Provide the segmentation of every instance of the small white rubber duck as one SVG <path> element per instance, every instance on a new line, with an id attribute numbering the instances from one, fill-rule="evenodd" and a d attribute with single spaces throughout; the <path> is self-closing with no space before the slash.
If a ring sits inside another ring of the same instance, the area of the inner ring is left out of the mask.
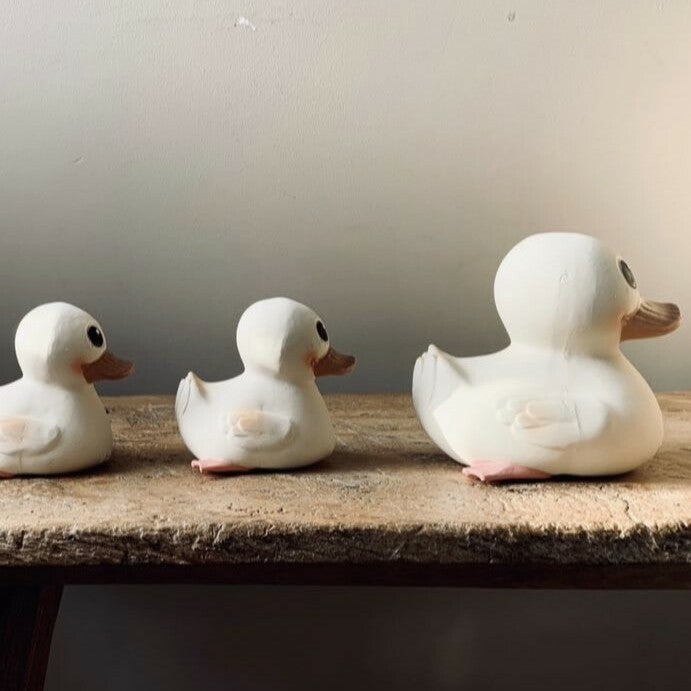
<path id="1" fill-rule="evenodd" d="M 119 379 L 128 376 L 133 368 L 132 363 L 118 359 L 106 349 L 105 337 L 99 323 L 83 310 L 67 303 L 55 302 L 36 307 L 21 320 L 15 335 L 15 350 L 23 375 L 20 379 L 0 387 L 0 477 L 11 477 L 15 475 L 46 475 L 76 471 L 99 464 L 110 456 L 112 449 L 111 423 L 92 383 L 104 379 Z"/>
<path id="2" fill-rule="evenodd" d="M 561 474 L 584 476 L 611 475 L 629 471 L 654 456 L 662 441 L 663 427 L 661 411 L 652 390 L 619 349 L 620 341 L 662 335 L 674 331 L 681 321 L 678 306 L 641 300 L 632 271 L 626 262 L 593 237 L 572 233 L 546 233 L 527 237 L 509 252 L 498 269 L 494 287 L 496 307 L 512 342 L 503 351 L 478 357 L 459 358 L 448 355 L 432 344 L 416 363 L 413 378 L 413 401 L 422 426 L 438 446 L 455 460 L 468 466 L 463 472 L 484 481 L 542 479 Z"/>
<path id="3" fill-rule="evenodd" d="M 229 473 L 260 469 L 281 469 L 299 467 L 314 463 L 330 455 L 335 447 L 335 435 L 327 408 L 315 382 L 315 376 L 348 374 L 356 363 L 353 357 L 339 354 L 331 347 L 323 321 L 308 307 L 288 298 L 278 297 L 255 302 L 243 314 L 237 326 L 237 347 L 245 368 L 242 374 L 229 380 L 217 382 L 204 382 L 191 372 L 181 381 L 176 398 L 176 416 L 181 434 L 188 448 L 198 458 L 191 464 L 201 472 Z"/>

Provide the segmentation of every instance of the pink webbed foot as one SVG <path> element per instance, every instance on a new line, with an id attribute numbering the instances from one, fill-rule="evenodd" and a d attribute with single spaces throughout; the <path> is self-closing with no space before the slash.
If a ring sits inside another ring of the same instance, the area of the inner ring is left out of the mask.
<path id="1" fill-rule="evenodd" d="M 240 473 L 249 472 L 253 469 L 235 464 L 231 464 L 221 460 L 215 459 L 199 459 L 192 461 L 191 465 L 192 467 L 198 469 L 200 473 Z"/>
<path id="2" fill-rule="evenodd" d="M 463 469 L 463 474 L 477 479 L 483 482 L 499 482 L 529 480 L 544 480 L 552 477 L 550 473 L 535 469 L 499 461 L 479 461 L 470 466 Z"/>
<path id="3" fill-rule="evenodd" d="M 0 471 L 0 479 L 9 479 L 14 477 L 14 475 L 9 473 L 7 473 Z"/>

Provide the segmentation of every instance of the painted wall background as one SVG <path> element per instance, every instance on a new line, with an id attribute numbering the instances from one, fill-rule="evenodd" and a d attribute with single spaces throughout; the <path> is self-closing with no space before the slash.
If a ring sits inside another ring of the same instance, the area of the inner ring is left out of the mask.
<path id="1" fill-rule="evenodd" d="M 494 272 L 503 254 L 520 238 L 535 231 L 573 229 L 598 235 L 617 248 L 634 268 L 643 293 L 677 301 L 687 312 L 691 303 L 691 194 L 691 5 L 685 2 L 623 1 L 335 1 L 127 0 L 111 3 L 77 0 L 25 1 L 0 6 L 0 378 L 17 375 L 11 343 L 14 326 L 28 308 L 46 300 L 65 299 L 89 309 L 104 323 L 112 348 L 137 360 L 139 373 L 127 383 L 104 389 L 113 392 L 174 392 L 179 377 L 193 367 L 207 379 L 225 377 L 240 367 L 234 344 L 234 325 L 245 306 L 259 297 L 287 293 L 322 312 L 336 346 L 360 356 L 360 366 L 350 378 L 325 383 L 326 390 L 407 390 L 413 358 L 432 340 L 455 353 L 474 354 L 507 343 L 491 299 Z M 84 661 L 80 623 L 94 608 L 105 623 L 90 634 L 116 658 L 162 659 L 174 670 L 184 664 L 169 637 L 155 635 L 155 624 L 169 607 L 171 595 L 147 590 L 147 610 L 128 605 L 127 590 L 69 591 L 58 632 L 49 688 L 91 689 L 94 681 L 75 681 L 80 666 L 112 681 L 105 688 L 145 688 Z M 627 352 L 657 389 L 690 388 L 687 327 L 667 339 L 626 345 Z M 427 597 L 447 598 L 435 616 L 452 628 L 454 603 L 466 595 L 415 591 L 382 614 L 381 646 L 397 627 L 401 607 L 410 631 L 428 630 Z M 242 660 L 214 656 L 209 673 L 217 682 L 225 668 L 237 688 L 268 688 L 243 673 Z M 229 622 L 191 623 L 183 641 L 232 639 Z M 641 626 L 654 628 L 673 611 L 670 598 L 659 598 L 658 607 L 640 611 Z M 435 670 L 436 637 L 418 647 L 423 669 Z M 214 606 L 191 588 L 180 592 L 186 605 Z M 467 627 L 482 632 L 482 609 L 468 610 Z M 135 651 L 126 647 L 140 628 L 152 633 Z M 292 607 L 310 606 L 301 591 L 291 591 Z M 652 667 L 661 662 L 643 645 L 636 649 Z M 625 608 L 636 622 L 639 598 L 631 595 Z M 234 624 L 240 630 L 254 615 L 243 609 Z M 118 638 L 112 615 L 133 635 Z M 218 594 L 229 608 L 236 594 Z M 162 688 L 175 689 L 175 673 Z M 334 647 L 344 646 L 335 630 Z"/>
<path id="2" fill-rule="evenodd" d="M 113 347 L 137 359 L 138 375 L 117 391 L 174 391 L 178 379 L 193 365 L 209 378 L 225 376 L 239 367 L 234 342 L 235 322 L 246 305 L 260 297 L 284 293 L 309 303 L 323 314 L 338 345 L 361 356 L 356 375 L 326 387 L 363 391 L 407 389 L 413 358 L 432 340 L 455 352 L 471 354 L 502 346 L 507 340 L 493 307 L 491 285 L 500 258 L 517 240 L 534 231 L 570 229 L 593 233 L 613 244 L 635 268 L 642 290 L 690 306 L 691 128 L 691 7 L 686 2 L 428 2 L 204 1 L 36 2 L 4 3 L 0 16 L 0 231 L 2 235 L 0 318 L 0 376 L 16 374 L 10 336 L 21 314 L 38 302 L 63 297 L 93 310 L 105 325 Z M 628 352 L 658 389 L 691 386 L 686 329 L 667 340 L 629 345 Z"/>

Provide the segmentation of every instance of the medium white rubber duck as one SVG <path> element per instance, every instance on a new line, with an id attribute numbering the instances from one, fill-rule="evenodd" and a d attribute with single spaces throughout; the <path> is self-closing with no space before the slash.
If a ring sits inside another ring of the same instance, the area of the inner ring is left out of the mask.
<path id="1" fill-rule="evenodd" d="M 201 472 L 229 473 L 260 469 L 294 468 L 314 463 L 330 455 L 335 447 L 335 435 L 327 408 L 315 382 L 315 377 L 331 374 L 347 374 L 353 369 L 355 358 L 337 353 L 331 346 L 323 321 L 308 307 L 288 298 L 277 297 L 256 302 L 243 313 L 237 328 L 237 347 L 245 368 L 243 373 L 229 380 L 217 382 L 204 382 L 191 372 L 181 381 L 176 398 L 176 416 L 181 434 L 188 448 L 198 458 L 191 464 Z"/>
<path id="2" fill-rule="evenodd" d="M 477 357 L 459 358 L 448 355 L 433 345 L 416 362 L 413 378 L 413 402 L 424 429 L 440 448 L 457 461 L 468 466 L 463 472 L 484 481 L 543 479 L 556 475 L 598 476 L 627 472 L 654 456 L 662 441 L 663 427 L 661 411 L 652 390 L 619 349 L 620 341 L 671 333 L 681 322 L 678 306 L 641 300 L 633 273 L 625 262 L 594 237 L 572 233 L 546 233 L 527 237 L 509 252 L 498 269 L 494 287 L 496 306 L 512 343 L 500 352 Z"/>
<path id="3" fill-rule="evenodd" d="M 16 355 L 23 374 L 20 379 L 0 387 L 0 477 L 11 477 L 15 475 L 47 475 L 77 471 L 103 462 L 110 456 L 112 449 L 111 423 L 92 383 L 99 380 L 123 378 L 132 372 L 132 364 L 117 358 L 106 349 L 105 337 L 99 323 L 83 310 L 67 303 L 55 302 L 36 307 L 21 320 L 15 336 Z"/>

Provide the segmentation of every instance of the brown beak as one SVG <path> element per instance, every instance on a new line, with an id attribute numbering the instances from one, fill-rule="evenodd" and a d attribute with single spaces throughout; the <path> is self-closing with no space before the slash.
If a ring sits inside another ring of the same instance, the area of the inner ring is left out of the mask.
<path id="1" fill-rule="evenodd" d="M 681 320 L 681 314 L 678 306 L 671 303 L 662 303 L 644 300 L 637 311 L 625 318 L 622 326 L 621 337 L 622 341 L 665 335 L 677 329 Z"/>
<path id="2" fill-rule="evenodd" d="M 313 363 L 312 367 L 315 377 L 330 375 L 344 375 L 350 373 L 355 365 L 355 357 L 338 353 L 337 351 L 330 347 L 326 354 L 319 360 Z"/>
<path id="3" fill-rule="evenodd" d="M 133 363 L 125 360 L 121 360 L 108 350 L 106 350 L 99 359 L 91 363 L 80 365 L 85 379 L 89 383 L 93 383 L 100 380 L 116 380 L 124 378 L 130 375 L 134 368 Z"/>

